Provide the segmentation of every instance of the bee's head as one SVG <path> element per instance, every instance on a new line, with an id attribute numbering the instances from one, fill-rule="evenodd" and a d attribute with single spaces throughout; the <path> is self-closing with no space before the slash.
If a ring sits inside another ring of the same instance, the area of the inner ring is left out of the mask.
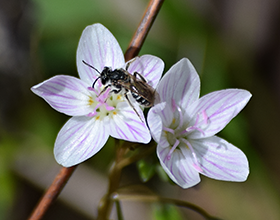
<path id="1" fill-rule="evenodd" d="M 110 69 L 110 67 L 106 67 L 106 65 L 100 75 L 101 82 L 103 85 L 107 84 L 110 80 L 111 67 Z"/>
<path id="2" fill-rule="evenodd" d="M 109 76 L 111 69 L 111 68 L 105 66 L 101 73 L 94 67 L 83 60 L 82 61 L 83 63 L 93 69 L 101 75 L 97 77 L 93 83 L 92 88 L 94 88 L 95 84 L 98 80 L 99 79 L 101 79 L 101 83 L 104 85 L 108 83 L 110 79 Z"/>

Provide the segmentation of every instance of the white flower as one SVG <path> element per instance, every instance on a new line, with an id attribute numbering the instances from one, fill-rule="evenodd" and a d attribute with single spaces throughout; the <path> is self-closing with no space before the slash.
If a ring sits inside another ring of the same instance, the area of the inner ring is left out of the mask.
<path id="1" fill-rule="evenodd" d="M 80 39 L 77 51 L 77 66 L 80 79 L 74 77 L 63 75 L 56 76 L 32 87 L 32 91 L 51 105 L 54 109 L 67 115 L 72 116 L 59 132 L 54 147 L 54 154 L 58 163 L 66 167 L 72 166 L 82 162 L 94 155 L 103 147 L 110 135 L 115 138 L 121 139 L 133 142 L 148 143 L 151 138 L 149 131 L 145 123 L 140 119 L 124 97 L 122 92 L 115 94 L 110 92 L 110 88 L 100 95 L 100 91 L 104 88 L 100 80 L 97 81 L 94 90 L 91 86 L 100 73 L 84 64 L 83 60 L 101 72 L 105 66 L 114 69 L 126 67 L 122 51 L 118 43 L 112 34 L 102 24 L 95 24 L 85 28 Z M 155 88 L 162 74 L 164 66 L 163 61 L 155 56 L 148 55 L 144 55 L 134 60 L 127 70 L 131 73 L 136 71 L 142 74 L 147 80 L 149 84 Z M 143 119 L 143 112 L 130 94 L 129 97 L 138 113 Z"/>
<path id="2" fill-rule="evenodd" d="M 174 182 L 183 188 L 187 188 L 195 185 L 200 182 L 199 173 L 212 178 L 220 180 L 235 181 L 245 181 L 249 173 L 248 161 L 244 153 L 233 145 L 214 135 L 225 127 L 230 121 L 234 117 L 240 112 L 250 99 L 251 95 L 248 91 L 237 89 L 229 89 L 213 92 L 204 96 L 199 99 L 200 86 L 200 82 L 198 74 L 188 59 L 184 58 L 175 64 L 164 76 L 160 82 L 157 89 L 161 101 L 149 110 L 148 117 L 148 123 L 153 137 L 158 144 L 157 149 L 157 154 L 164 170 Z"/>

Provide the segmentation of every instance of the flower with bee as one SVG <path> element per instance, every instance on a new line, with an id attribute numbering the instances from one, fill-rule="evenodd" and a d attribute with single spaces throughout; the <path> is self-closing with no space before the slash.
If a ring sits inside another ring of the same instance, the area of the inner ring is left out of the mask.
<path id="1" fill-rule="evenodd" d="M 101 73 L 94 67 L 89 64 L 83 60 L 83 63 L 98 72 L 100 76 L 96 78 L 92 86 L 93 90 L 96 83 L 100 78 L 102 84 L 105 86 L 99 94 L 99 96 L 110 88 L 110 92 L 117 94 L 123 91 L 124 92 L 124 96 L 139 118 L 143 121 L 142 116 L 137 112 L 129 98 L 128 95 L 130 93 L 137 103 L 145 107 L 150 107 L 154 104 L 155 94 L 155 89 L 147 83 L 146 79 L 140 73 L 136 72 L 132 74 L 128 73 L 128 69 L 131 63 L 136 59 L 138 59 L 138 57 L 127 63 L 125 69 L 121 68 L 112 70 L 112 69 L 108 67 L 104 67 Z"/>
<path id="2" fill-rule="evenodd" d="M 121 69 L 129 73 L 140 73 L 143 78 L 138 77 L 137 81 L 144 80 L 152 88 L 156 87 L 162 74 L 164 64 L 162 60 L 152 55 L 144 55 L 126 63 L 121 49 L 117 41 L 111 33 L 102 24 L 94 24 L 85 28 L 80 39 L 78 46 L 76 59 L 78 72 L 80 79 L 71 76 L 61 75 L 55 76 L 31 88 L 33 92 L 41 97 L 55 109 L 60 112 L 73 117 L 69 119 L 59 132 L 55 142 L 54 151 L 55 158 L 59 164 L 68 167 L 81 163 L 97 153 L 105 144 L 109 136 L 133 142 L 147 143 L 152 139 L 144 119 L 143 113 L 130 88 L 126 87 L 131 84 L 117 84 L 111 79 L 103 81 L 100 74 L 105 69 L 109 69 L 112 71 Z"/>

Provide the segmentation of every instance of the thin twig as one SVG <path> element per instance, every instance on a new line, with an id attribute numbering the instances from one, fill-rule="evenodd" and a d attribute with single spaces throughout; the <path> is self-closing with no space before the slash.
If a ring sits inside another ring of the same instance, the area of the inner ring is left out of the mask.
<path id="1" fill-rule="evenodd" d="M 113 200 L 118 201 L 132 201 L 151 202 L 157 202 L 171 204 L 185 208 L 191 209 L 192 210 L 198 213 L 206 219 L 209 220 L 214 220 L 214 219 L 218 220 L 218 218 L 212 216 L 206 212 L 206 211 L 199 207 L 191 203 L 184 201 L 176 199 L 160 197 L 155 195 L 148 195 L 138 194 L 131 195 L 123 194 L 116 192 L 112 197 Z"/>
<path id="2" fill-rule="evenodd" d="M 126 51 L 125 56 L 125 60 L 127 61 L 138 55 L 139 52 L 144 42 L 153 23 L 162 5 L 164 0 L 151 0 L 137 29 Z"/>
<path id="3" fill-rule="evenodd" d="M 59 173 L 55 178 L 51 185 L 45 193 L 33 211 L 29 218 L 29 220 L 38 220 L 42 218 L 47 210 L 48 210 L 50 206 L 60 193 L 77 166 L 73 166 L 73 167 L 66 168 L 66 167 L 61 168 L 61 169 Z"/>

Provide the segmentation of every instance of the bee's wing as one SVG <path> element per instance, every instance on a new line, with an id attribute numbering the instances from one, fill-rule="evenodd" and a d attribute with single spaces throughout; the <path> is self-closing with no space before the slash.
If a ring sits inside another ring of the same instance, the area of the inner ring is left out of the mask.
<path id="1" fill-rule="evenodd" d="M 138 80 L 131 83 L 125 83 L 121 82 L 118 84 L 120 84 L 126 89 L 131 92 L 132 92 L 138 95 L 146 100 L 150 103 L 154 103 L 154 101 L 155 95 L 154 97 L 155 91 L 151 86 L 144 82 L 139 80 L 138 82 Z"/>

